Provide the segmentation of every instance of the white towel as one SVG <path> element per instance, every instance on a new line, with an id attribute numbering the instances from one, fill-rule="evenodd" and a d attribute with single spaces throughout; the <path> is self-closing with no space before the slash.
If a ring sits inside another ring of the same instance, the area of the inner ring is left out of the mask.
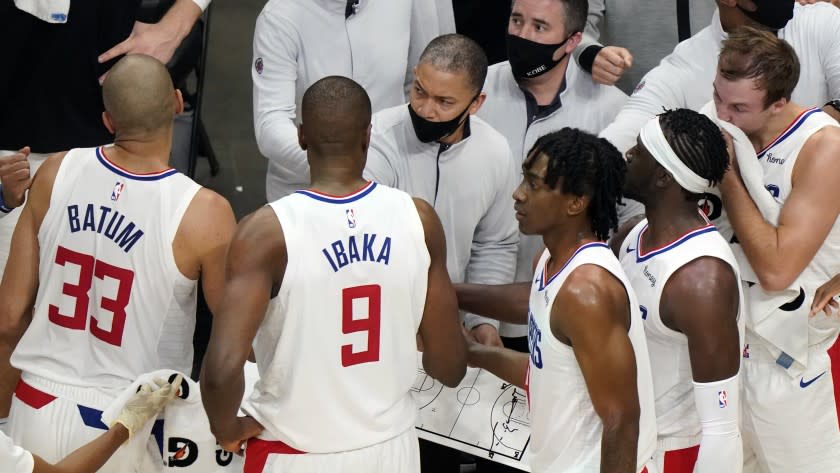
<path id="1" fill-rule="evenodd" d="M 208 473 L 241 472 L 243 467 L 243 458 L 224 451 L 218 446 L 209 426 L 209 421 L 203 408 L 199 384 L 184 375 L 184 380 L 178 397 L 169 403 L 164 410 L 163 439 L 163 459 L 158 463 L 160 473 L 174 468 L 183 473 L 195 472 Z M 102 416 L 103 422 L 108 424 L 115 419 L 126 402 L 136 391 L 140 385 L 147 384 L 158 387 L 153 380 L 157 378 L 167 380 L 174 379 L 178 372 L 171 370 L 159 370 L 142 376 L 119 396 L 105 411 Z M 144 433 L 138 434 L 137 438 L 148 438 L 153 424 L 151 421 Z"/>
<path id="2" fill-rule="evenodd" d="M 62 24 L 68 22 L 68 15 L 70 7 L 70 0 L 13 0 L 17 8 L 34 16 L 46 22 Z"/>
<path id="3" fill-rule="evenodd" d="M 809 327 L 808 312 L 810 305 L 803 303 L 799 309 L 790 312 L 779 309 L 783 305 L 799 297 L 803 283 L 797 278 L 786 290 L 770 292 L 766 291 L 758 283 L 758 279 L 740 245 L 736 243 L 731 246 L 740 267 L 742 280 L 754 284 L 745 288 L 745 299 L 747 303 L 747 326 L 771 344 L 770 350 L 777 363 L 787 369 L 787 373 L 792 377 L 799 377 L 808 365 Z M 739 170 L 746 189 L 765 220 L 776 227 L 782 206 L 774 200 L 763 184 L 763 171 L 759 163 L 752 143 L 741 130 L 730 123 L 718 119 L 714 103 L 709 101 L 700 111 L 732 135 Z"/>

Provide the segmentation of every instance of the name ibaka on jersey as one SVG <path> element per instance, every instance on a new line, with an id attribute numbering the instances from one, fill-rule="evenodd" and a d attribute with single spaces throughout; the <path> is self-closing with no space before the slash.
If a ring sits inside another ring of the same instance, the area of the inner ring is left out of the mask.
<path id="1" fill-rule="evenodd" d="M 119 246 L 127 254 L 143 236 L 144 232 L 133 222 L 129 220 L 121 213 L 107 206 L 88 204 L 86 206 L 74 205 L 67 206 L 67 212 L 71 233 L 86 231 L 95 232 L 103 235 Z"/>
<path id="2" fill-rule="evenodd" d="M 358 237 L 352 234 L 347 240 L 337 240 L 321 250 L 323 254 L 334 272 L 350 264 L 360 262 L 368 262 L 381 263 L 387 265 L 389 264 L 391 245 L 391 237 L 380 237 L 376 234 L 368 234 L 366 233 Z"/>

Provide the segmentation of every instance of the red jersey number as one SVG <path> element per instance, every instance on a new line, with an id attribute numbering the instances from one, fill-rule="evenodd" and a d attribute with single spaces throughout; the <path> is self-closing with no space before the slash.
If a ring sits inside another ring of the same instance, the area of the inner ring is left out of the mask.
<path id="1" fill-rule="evenodd" d="M 341 356 L 342 366 L 346 367 L 363 363 L 379 361 L 380 341 L 381 289 L 380 285 L 365 285 L 342 289 L 342 333 L 346 334 L 358 332 L 367 332 L 367 350 L 356 352 L 351 344 L 341 346 Z M 354 318 L 353 302 L 360 299 L 367 299 L 368 309 L 366 318 Z"/>
<path id="2" fill-rule="evenodd" d="M 103 296 L 99 302 L 99 308 L 113 313 L 111 327 L 108 331 L 100 327 L 100 322 L 93 313 L 90 317 L 90 331 L 93 336 L 105 342 L 115 346 L 121 346 L 123 332 L 126 320 L 126 308 L 129 303 L 134 276 L 134 271 L 117 267 L 96 259 L 92 256 L 76 252 L 60 246 L 57 250 L 55 262 L 62 267 L 71 264 L 79 266 L 79 278 L 77 283 L 64 283 L 62 293 L 75 299 L 74 313 L 68 316 L 60 313 L 58 307 L 50 304 L 48 313 L 50 321 L 60 326 L 73 330 L 86 330 L 90 303 L 89 293 L 93 285 L 94 278 L 104 281 L 107 278 L 118 281 L 117 295 L 113 298 Z"/>

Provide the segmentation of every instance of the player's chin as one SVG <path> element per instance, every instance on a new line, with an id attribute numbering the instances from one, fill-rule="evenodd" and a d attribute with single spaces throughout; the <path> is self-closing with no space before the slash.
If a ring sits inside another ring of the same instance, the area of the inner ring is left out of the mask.
<path id="1" fill-rule="evenodd" d="M 517 214 L 518 226 L 520 232 L 526 235 L 533 235 L 537 234 L 536 229 L 531 225 L 526 216 L 522 216 L 521 214 Z"/>

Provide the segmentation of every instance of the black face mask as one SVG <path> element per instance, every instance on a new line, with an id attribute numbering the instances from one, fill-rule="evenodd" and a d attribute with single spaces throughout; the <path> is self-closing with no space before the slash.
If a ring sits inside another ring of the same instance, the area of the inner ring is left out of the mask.
<path id="1" fill-rule="evenodd" d="M 433 122 L 422 117 L 415 112 L 409 102 L 408 107 L 411 120 L 417 138 L 424 143 L 429 143 L 434 141 L 438 141 L 454 133 L 461 124 L 462 117 L 467 114 L 470 106 L 475 99 L 474 97 L 465 110 L 460 114 L 451 120 L 442 122 Z"/>
<path id="2" fill-rule="evenodd" d="M 749 11 L 739 6 L 738 7 L 747 17 L 762 25 L 775 30 L 783 29 L 793 15 L 794 1 L 782 0 L 757 0 L 753 2 L 757 5 L 757 11 Z"/>
<path id="3" fill-rule="evenodd" d="M 525 79 L 537 77 L 553 69 L 566 55 L 565 53 L 558 59 L 554 61 L 553 56 L 556 50 L 565 44 L 574 34 L 574 32 L 563 41 L 557 44 L 547 44 L 537 43 L 515 35 L 508 34 L 506 39 L 508 56 L 514 77 L 518 79 Z"/>

